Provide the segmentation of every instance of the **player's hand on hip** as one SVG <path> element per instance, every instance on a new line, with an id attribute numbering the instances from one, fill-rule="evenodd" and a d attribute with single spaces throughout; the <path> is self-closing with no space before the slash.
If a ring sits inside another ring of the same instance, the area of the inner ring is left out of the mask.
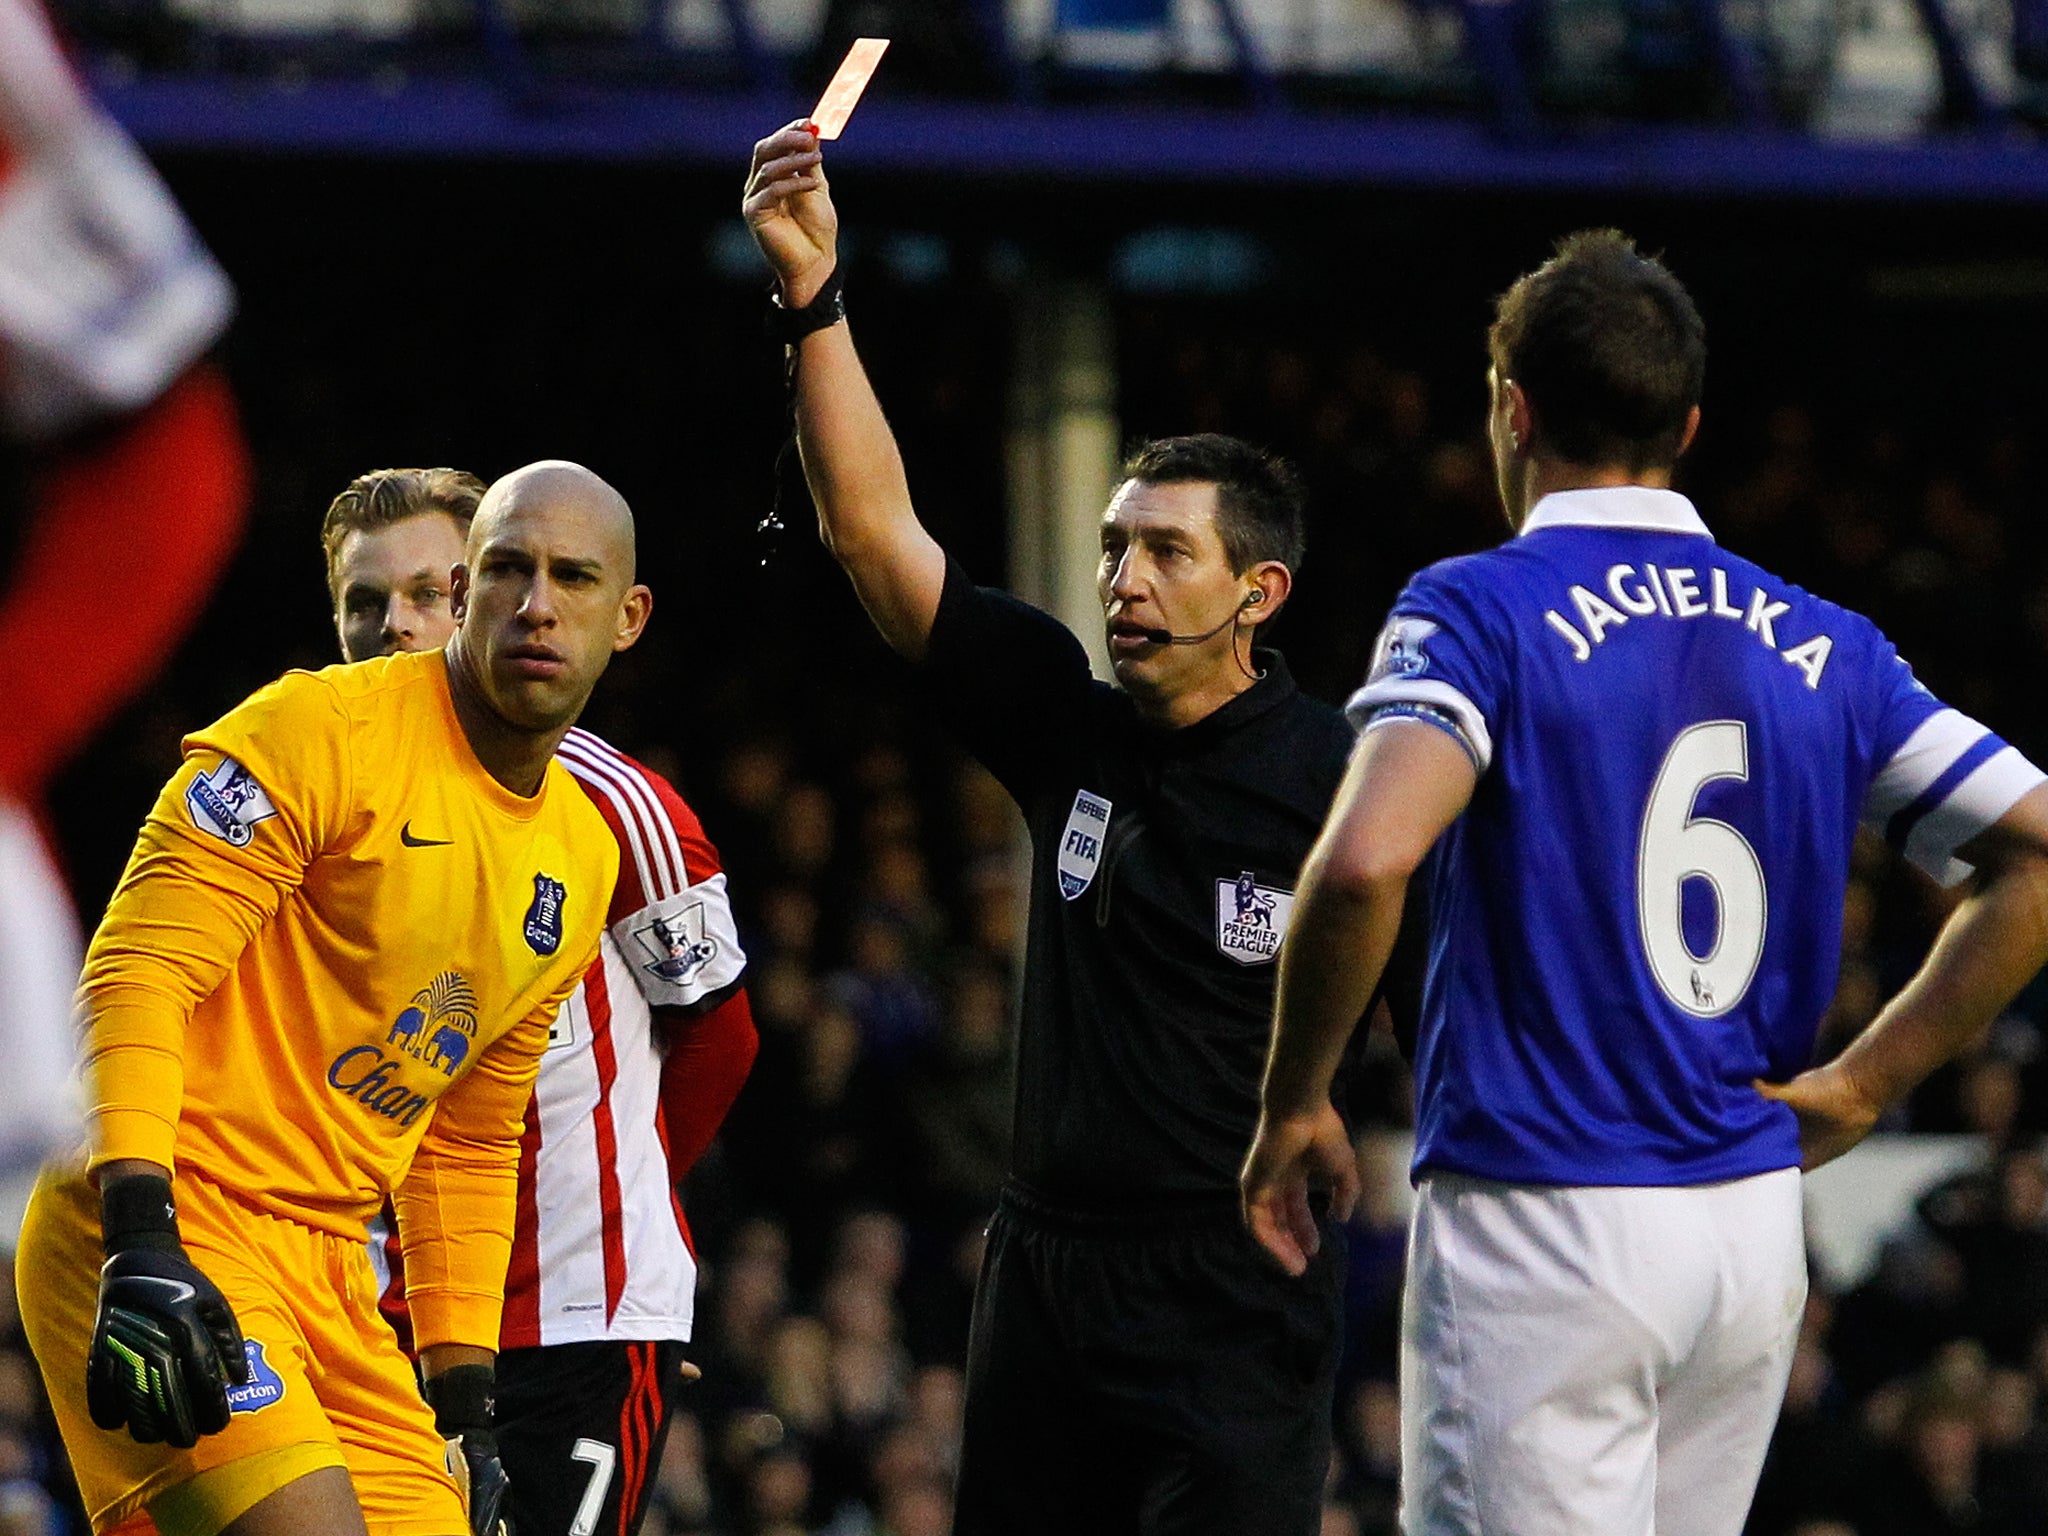
<path id="1" fill-rule="evenodd" d="M 510 1482 L 501 1463 L 495 1435 L 495 1373 L 492 1365 L 466 1364 L 445 1369 L 424 1382 L 424 1396 L 435 1413 L 437 1429 L 443 1434 L 447 1469 L 461 1492 L 473 1536 L 515 1536 L 513 1524 L 503 1509 Z"/>
<path id="2" fill-rule="evenodd" d="M 750 174 L 743 193 L 742 211 L 756 242 L 781 282 L 785 306 L 801 308 L 814 298 L 836 264 L 837 219 L 824 172 L 820 142 L 800 121 L 755 144 Z"/>
<path id="3" fill-rule="evenodd" d="M 1811 1171 L 1844 1154 L 1864 1138 L 1874 1126 L 1884 1107 L 1865 1093 L 1852 1076 L 1836 1062 L 1804 1072 L 1785 1084 L 1771 1084 L 1758 1080 L 1754 1085 L 1764 1097 L 1789 1106 L 1798 1117 L 1803 1169 Z"/>
<path id="4" fill-rule="evenodd" d="M 1311 1185 L 1326 1185 L 1330 1190 L 1332 1216 L 1341 1221 L 1349 1218 L 1361 1189 L 1357 1158 L 1343 1121 L 1327 1099 L 1312 1113 L 1281 1118 L 1263 1117 L 1240 1176 L 1241 1208 L 1251 1234 L 1290 1275 L 1300 1276 L 1321 1247 L 1321 1235 L 1309 1197 Z"/>
<path id="5" fill-rule="evenodd" d="M 109 1431 L 125 1428 L 136 1441 L 190 1449 L 200 1436 L 220 1432 L 230 1423 L 229 1384 L 245 1385 L 251 1377 L 244 1340 L 232 1310 L 220 1291 L 188 1258 L 177 1235 L 167 1178 L 146 1176 L 146 1188 L 129 1179 L 107 1187 L 108 1210 L 147 1213 L 139 1220 L 108 1219 L 95 1325 L 86 1363 L 87 1405 L 95 1425 Z"/>

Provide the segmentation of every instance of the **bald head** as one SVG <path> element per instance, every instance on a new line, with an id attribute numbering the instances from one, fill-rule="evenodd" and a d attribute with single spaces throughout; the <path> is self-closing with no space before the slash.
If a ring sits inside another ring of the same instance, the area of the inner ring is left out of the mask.
<path id="1" fill-rule="evenodd" d="M 636 642 L 651 609 L 651 594 L 635 582 L 635 540 L 632 513 L 618 492 L 587 468 L 563 461 L 543 461 L 509 473 L 489 488 L 476 511 L 454 596 L 459 626 L 448 655 L 500 720 L 520 731 L 546 733 L 566 728 L 583 705 L 609 657 Z"/>
<path id="2" fill-rule="evenodd" d="M 586 555 L 623 587 L 632 585 L 636 572 L 636 539 L 633 515 L 625 499 L 607 482 L 586 467 L 565 460 L 542 460 L 510 472 L 491 485 L 479 505 L 469 535 L 467 554 L 471 562 L 509 523 L 543 518 L 566 536 L 587 546 Z"/>

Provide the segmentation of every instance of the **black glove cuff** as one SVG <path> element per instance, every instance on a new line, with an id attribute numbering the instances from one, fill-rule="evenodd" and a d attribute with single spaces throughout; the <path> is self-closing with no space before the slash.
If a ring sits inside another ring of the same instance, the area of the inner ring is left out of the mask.
<path id="1" fill-rule="evenodd" d="M 103 1183 L 101 1192 L 103 1247 L 108 1256 L 126 1249 L 149 1248 L 167 1252 L 182 1252 L 169 1178 L 153 1174 L 134 1174 Z"/>
<path id="2" fill-rule="evenodd" d="M 770 339 L 786 346 L 796 345 L 805 336 L 838 323 L 846 317 L 842 270 L 836 265 L 810 304 L 800 309 L 786 308 L 781 302 L 779 289 L 772 290 L 765 328 Z"/>
<path id="3" fill-rule="evenodd" d="M 491 1432 L 495 1406 L 495 1373 L 493 1365 L 470 1364 L 452 1367 L 425 1381 L 423 1388 L 425 1400 L 435 1413 L 437 1431 L 445 1437 Z"/>

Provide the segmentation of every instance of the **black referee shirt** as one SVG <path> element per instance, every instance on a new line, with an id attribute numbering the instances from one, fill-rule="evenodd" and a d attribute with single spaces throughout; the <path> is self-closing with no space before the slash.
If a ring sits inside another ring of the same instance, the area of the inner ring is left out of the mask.
<path id="1" fill-rule="evenodd" d="M 1083 647 L 1059 621 L 1006 593 L 978 587 L 951 561 L 921 675 L 940 712 L 1024 810 L 1034 851 L 1017 1075 L 1014 1174 L 1032 1193 L 1059 1205 L 1088 1209 L 1231 1196 L 1255 1126 L 1275 985 L 1275 958 L 1297 876 L 1344 771 L 1354 735 L 1338 711 L 1299 692 L 1277 652 L 1255 652 L 1260 681 L 1204 719 L 1176 730 L 1141 721 L 1128 695 L 1092 678 Z"/>

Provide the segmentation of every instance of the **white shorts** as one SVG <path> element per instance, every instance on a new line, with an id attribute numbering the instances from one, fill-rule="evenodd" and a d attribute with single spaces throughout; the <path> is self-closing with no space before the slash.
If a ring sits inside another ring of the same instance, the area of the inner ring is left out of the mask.
<path id="1" fill-rule="evenodd" d="M 1806 1294 L 1800 1177 L 1789 1169 L 1723 1184 L 1675 1188 L 1522 1186 L 1435 1173 L 1420 1184 L 1408 1248 L 1401 1370 L 1404 1536 L 1736 1536 L 1741 1531 L 1784 1392 Z"/>

